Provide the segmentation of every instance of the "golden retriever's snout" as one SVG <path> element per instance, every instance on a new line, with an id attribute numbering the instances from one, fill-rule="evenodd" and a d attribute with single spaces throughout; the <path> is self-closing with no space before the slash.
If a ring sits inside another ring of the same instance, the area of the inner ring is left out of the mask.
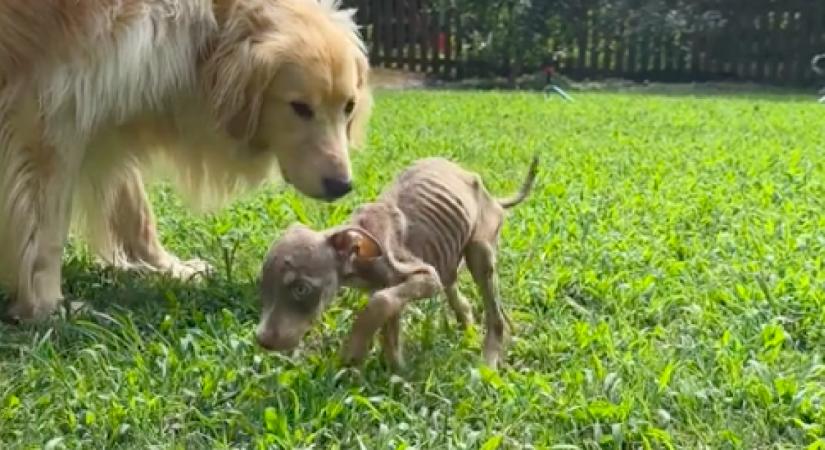
<path id="1" fill-rule="evenodd" d="M 352 180 L 344 180 L 332 178 L 324 178 L 322 182 L 325 196 L 329 200 L 335 200 L 344 196 L 352 190 Z"/>

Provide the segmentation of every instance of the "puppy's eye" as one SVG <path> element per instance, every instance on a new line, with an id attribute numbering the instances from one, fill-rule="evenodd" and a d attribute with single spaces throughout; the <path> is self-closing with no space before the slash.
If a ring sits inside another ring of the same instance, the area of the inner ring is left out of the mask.
<path id="1" fill-rule="evenodd" d="M 311 291 L 311 286 L 305 282 L 299 281 L 294 283 L 290 288 L 292 294 L 295 299 L 301 299 L 307 296 Z"/>
<path id="2" fill-rule="evenodd" d="M 351 115 L 353 111 L 355 106 L 355 102 L 353 100 L 349 100 L 346 104 L 344 109 L 345 113 L 347 116 Z"/>
<path id="3" fill-rule="evenodd" d="M 295 114 L 304 119 L 308 120 L 313 119 L 314 113 L 309 105 L 305 103 L 301 102 L 290 102 L 290 106 Z"/>

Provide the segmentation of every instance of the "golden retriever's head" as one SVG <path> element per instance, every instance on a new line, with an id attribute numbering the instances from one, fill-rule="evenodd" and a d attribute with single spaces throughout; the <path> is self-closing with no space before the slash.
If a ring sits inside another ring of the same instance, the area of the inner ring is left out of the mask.
<path id="1" fill-rule="evenodd" d="M 340 10 L 338 0 L 227 0 L 224 11 L 219 12 L 220 35 L 204 68 L 207 94 L 219 123 L 232 138 L 244 142 L 252 165 L 264 151 L 276 156 L 283 178 L 307 196 L 335 200 L 350 191 L 352 182 L 349 155 L 350 145 L 360 145 L 371 108 L 371 98 L 367 79 L 369 68 L 364 49 L 350 10 Z"/>

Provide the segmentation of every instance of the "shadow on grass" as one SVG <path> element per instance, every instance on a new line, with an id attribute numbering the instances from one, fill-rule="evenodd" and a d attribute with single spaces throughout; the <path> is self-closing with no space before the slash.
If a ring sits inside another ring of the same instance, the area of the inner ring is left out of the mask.
<path id="1" fill-rule="evenodd" d="M 258 298 L 258 281 L 254 279 L 229 281 L 218 274 L 196 281 L 177 280 L 161 275 L 90 267 L 86 264 L 71 262 L 64 266 L 64 293 L 66 300 L 57 313 L 40 323 L 15 325 L 0 322 L 0 362 L 30 357 L 43 342 L 48 341 L 55 351 L 68 360 L 85 349 L 100 344 L 118 347 L 116 340 L 127 339 L 145 342 L 183 336 L 190 330 L 221 327 L 222 316 L 231 314 L 234 325 L 251 330 L 259 319 Z M 443 322 L 444 306 L 440 300 L 431 299 L 409 307 L 406 316 L 418 316 L 406 324 L 424 339 L 405 343 L 409 376 L 425 375 L 433 363 L 433 354 L 440 346 L 433 342 L 443 340 L 452 349 L 460 338 L 460 332 Z M 296 358 L 282 359 L 288 368 L 309 355 L 325 358 L 334 358 L 349 327 L 348 320 L 360 294 L 351 291 L 341 294 L 333 308 L 347 310 L 351 313 L 332 313 L 340 320 L 330 328 L 316 324 L 306 337 Z M 389 369 L 384 363 L 377 344 L 364 369 L 372 376 L 386 377 Z M 0 291 L 0 310 L 5 310 L 9 299 Z M 83 304 L 79 311 L 68 312 L 70 302 Z M 102 334 L 96 331 L 89 333 L 89 329 L 109 330 Z M 432 326 L 441 323 L 438 333 Z"/>
<path id="2" fill-rule="evenodd" d="M 61 335 L 76 335 L 68 331 L 79 321 L 89 321 L 107 327 L 127 321 L 134 324 L 136 330 L 142 334 L 151 335 L 165 322 L 171 322 L 176 329 L 196 328 L 203 325 L 204 317 L 229 312 L 240 323 L 257 321 L 258 315 L 257 279 L 246 280 L 230 281 L 216 275 L 200 280 L 179 280 L 158 274 L 151 274 L 105 268 L 92 268 L 84 264 L 70 262 L 64 266 L 64 293 L 66 300 L 57 313 L 40 323 L 13 325 L 0 322 L 0 361 L 18 356 L 24 347 L 30 348 L 33 340 L 43 339 L 47 335 L 53 335 L 51 341 L 58 352 L 81 349 L 92 343 L 92 338 L 87 342 L 68 339 Z M 5 311 L 9 300 L 5 293 L 0 292 L 0 310 Z M 69 311 L 69 304 L 81 305 L 80 311 Z"/>

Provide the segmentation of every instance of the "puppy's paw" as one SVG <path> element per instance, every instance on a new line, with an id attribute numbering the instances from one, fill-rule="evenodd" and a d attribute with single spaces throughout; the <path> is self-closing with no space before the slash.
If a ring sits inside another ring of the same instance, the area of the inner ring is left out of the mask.
<path id="1" fill-rule="evenodd" d="M 494 371 L 498 371 L 502 365 L 504 357 L 504 353 L 503 349 L 497 348 L 499 349 L 485 348 L 483 351 L 483 356 L 484 362 L 488 367 Z"/>
<path id="2" fill-rule="evenodd" d="M 368 350 L 365 346 L 353 340 L 349 340 L 343 347 L 340 353 L 340 362 L 345 367 L 358 368 L 362 367 L 367 355 Z"/>
<path id="3" fill-rule="evenodd" d="M 407 369 L 407 366 L 405 361 L 401 355 L 395 355 L 391 357 L 385 355 L 385 363 L 391 372 L 398 375 L 402 375 L 406 373 Z"/>

